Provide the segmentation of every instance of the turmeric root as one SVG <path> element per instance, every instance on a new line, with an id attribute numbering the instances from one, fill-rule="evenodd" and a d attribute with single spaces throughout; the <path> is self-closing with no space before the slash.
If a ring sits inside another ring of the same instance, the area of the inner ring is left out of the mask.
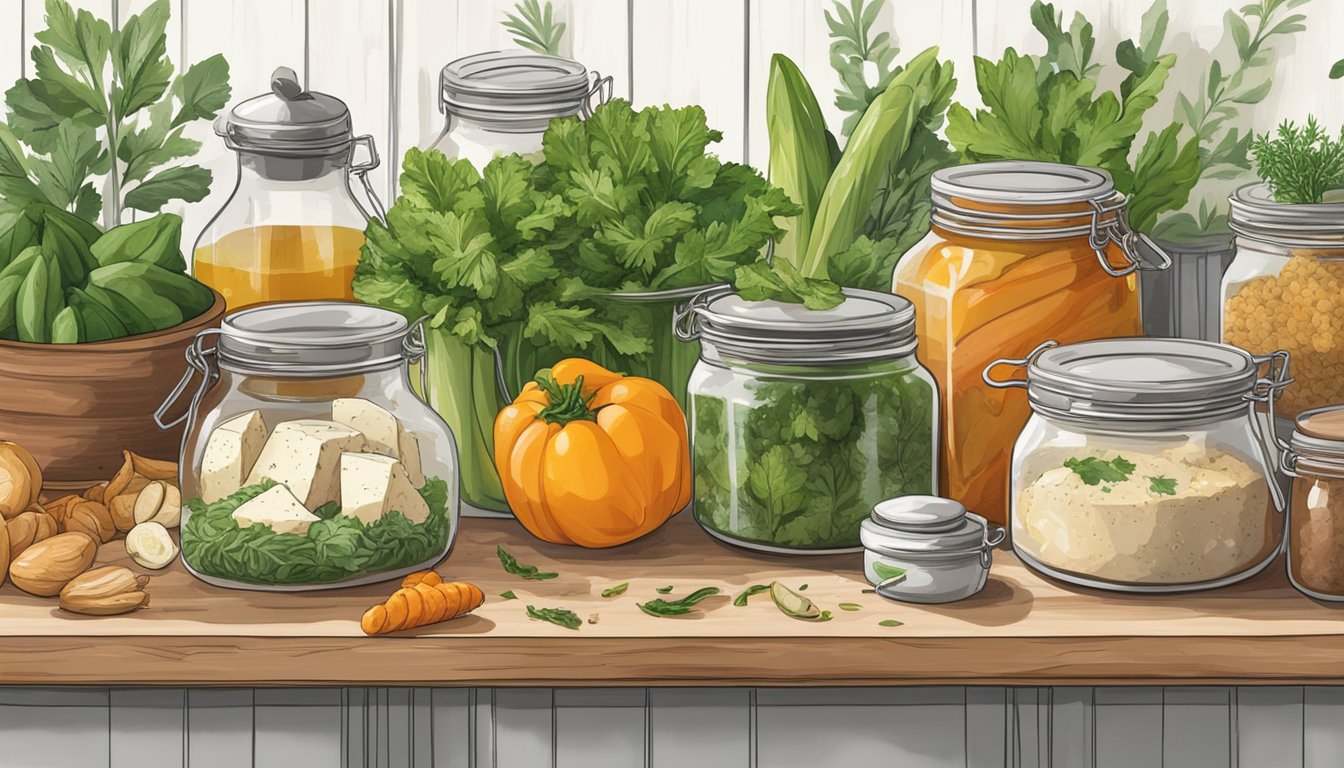
<path id="1" fill-rule="evenodd" d="M 408 575 L 401 586 L 384 603 L 371 607 L 362 617 L 361 628 L 366 635 L 374 635 L 414 628 L 453 619 L 468 614 L 484 603 L 484 593 L 475 585 L 465 582 L 444 583 L 435 571 L 425 571 Z"/>

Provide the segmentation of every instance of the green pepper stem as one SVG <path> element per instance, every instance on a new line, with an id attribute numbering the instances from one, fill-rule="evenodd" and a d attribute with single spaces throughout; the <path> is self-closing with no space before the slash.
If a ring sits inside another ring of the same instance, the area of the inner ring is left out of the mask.
<path id="1" fill-rule="evenodd" d="M 550 404 L 539 413 L 538 417 L 549 423 L 564 425 L 578 420 L 596 421 L 596 413 L 588 406 L 595 394 L 585 397 L 582 392 L 583 384 L 583 376 L 578 377 L 573 384 L 560 384 L 551 376 L 541 376 L 536 379 L 537 384 L 547 396 Z"/>

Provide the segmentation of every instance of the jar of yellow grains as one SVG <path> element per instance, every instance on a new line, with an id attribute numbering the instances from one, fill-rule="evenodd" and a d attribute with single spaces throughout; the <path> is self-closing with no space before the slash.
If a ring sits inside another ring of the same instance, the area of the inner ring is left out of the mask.
<path id="1" fill-rule="evenodd" d="M 1344 401 L 1344 195 L 1319 204 L 1289 204 L 1277 202 L 1265 184 L 1254 184 L 1240 188 L 1231 198 L 1230 226 L 1236 235 L 1236 256 L 1223 278 L 1222 341 L 1259 355 L 1285 349 L 1291 356 L 1295 385 L 1284 392 L 1278 406 L 1280 415 L 1291 419 L 1304 410 Z"/>

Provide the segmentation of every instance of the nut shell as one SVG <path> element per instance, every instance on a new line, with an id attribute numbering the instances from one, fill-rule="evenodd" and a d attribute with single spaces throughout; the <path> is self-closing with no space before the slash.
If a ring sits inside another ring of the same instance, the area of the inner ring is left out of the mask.
<path id="1" fill-rule="evenodd" d="M 134 512 L 137 495 L 127 493 L 111 497 L 107 504 L 108 509 L 116 529 L 120 532 L 125 533 L 132 529 L 136 523 Z"/>
<path id="2" fill-rule="evenodd" d="M 62 609 L 77 613 L 92 615 L 111 615 L 128 612 L 147 605 L 150 596 L 143 589 L 149 581 L 149 576 L 138 576 L 129 569 L 122 566 L 105 566 L 85 572 L 71 580 L 60 592 L 60 605 Z"/>
<path id="3" fill-rule="evenodd" d="M 40 468 L 29 452 L 17 443 L 0 441 L 0 518 L 11 519 L 24 511 L 31 505 L 37 502 L 42 484 L 42 476 Z"/>
<path id="4" fill-rule="evenodd" d="M 73 531 L 58 534 L 29 546 L 10 563 L 9 575 L 14 584 L 25 592 L 46 597 L 57 595 L 72 579 L 87 570 L 95 558 L 99 543 L 91 536 L 85 533 Z"/>

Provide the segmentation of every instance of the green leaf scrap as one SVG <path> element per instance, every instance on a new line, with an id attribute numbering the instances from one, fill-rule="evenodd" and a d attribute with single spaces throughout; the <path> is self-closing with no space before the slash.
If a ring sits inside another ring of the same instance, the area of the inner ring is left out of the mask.
<path id="1" fill-rule="evenodd" d="M 695 591 L 685 597 L 675 600 L 667 600 L 660 598 L 637 604 L 641 611 L 652 616 L 663 617 L 682 615 L 690 612 L 695 606 L 708 597 L 719 594 L 721 590 L 715 587 L 706 587 Z M 659 592 L 664 592 L 660 588 Z"/>
<path id="2" fill-rule="evenodd" d="M 504 549 L 501 545 L 497 545 L 497 556 L 506 572 L 530 580 L 547 580 L 557 578 L 559 574 L 554 572 L 541 572 L 536 566 L 520 564 L 514 556 Z"/>
<path id="3" fill-rule="evenodd" d="M 1145 478 L 1150 482 L 1149 491 L 1157 495 L 1176 495 L 1176 480 L 1165 476 L 1149 476 Z"/>
<path id="4" fill-rule="evenodd" d="M 732 604 L 738 607 L 745 607 L 748 603 L 748 599 L 752 596 L 768 591 L 770 588 L 770 584 L 756 584 L 748 587 L 744 590 L 736 595 Z"/>
<path id="5" fill-rule="evenodd" d="M 603 597 L 613 597 L 625 593 L 629 587 L 629 582 L 622 582 L 622 583 L 615 585 L 603 590 L 600 595 Z"/>
<path id="6" fill-rule="evenodd" d="M 1119 456 L 1109 461 L 1093 456 L 1089 456 L 1081 459 L 1073 458 L 1066 459 L 1063 466 L 1070 469 L 1081 478 L 1084 483 L 1091 486 L 1095 486 L 1101 483 L 1115 483 L 1127 480 L 1136 468 L 1134 464 Z"/>
<path id="7" fill-rule="evenodd" d="M 567 629 L 578 630 L 582 624 L 582 620 L 571 610 L 560 608 L 537 608 L 529 604 L 526 608 L 527 615 L 534 620 L 545 621 Z"/>

